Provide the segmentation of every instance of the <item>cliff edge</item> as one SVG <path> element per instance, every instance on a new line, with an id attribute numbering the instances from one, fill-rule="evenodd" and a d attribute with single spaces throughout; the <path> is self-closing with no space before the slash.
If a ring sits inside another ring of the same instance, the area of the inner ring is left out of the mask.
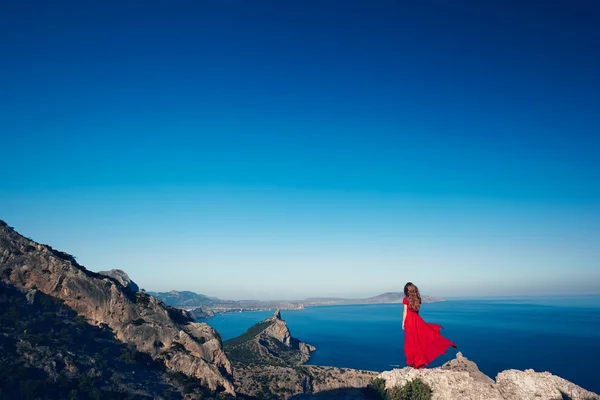
<path id="1" fill-rule="evenodd" d="M 479 371 L 477 365 L 458 352 L 456 359 L 450 361 L 438 368 L 424 369 L 414 369 L 410 367 L 380 373 L 379 378 L 384 379 L 386 388 L 390 389 L 401 386 L 414 379 L 419 378 L 430 386 L 432 390 L 432 399 L 447 400 L 592 400 L 600 400 L 600 396 L 584 389 L 564 379 L 547 372 L 536 372 L 532 370 L 506 370 L 499 373 L 495 381 Z"/>
<path id="2" fill-rule="evenodd" d="M 92 272 L 79 265 L 73 256 L 35 242 L 22 236 L 0 219 L 0 280 L 21 289 L 30 290 L 34 289 L 63 301 L 65 305 L 84 317 L 92 325 L 109 327 L 120 341 L 134 345 L 137 350 L 149 354 L 153 358 L 161 361 L 171 370 L 195 377 L 212 390 L 222 389 L 234 394 L 231 378 L 232 368 L 223 350 L 219 335 L 207 324 L 194 322 L 186 312 L 168 306 L 146 293 L 134 291 L 131 286 L 121 279 Z"/>

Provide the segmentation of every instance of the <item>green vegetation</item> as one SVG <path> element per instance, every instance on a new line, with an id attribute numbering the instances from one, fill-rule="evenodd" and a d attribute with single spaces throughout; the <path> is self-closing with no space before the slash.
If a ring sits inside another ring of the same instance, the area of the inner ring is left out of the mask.
<path id="1" fill-rule="evenodd" d="M 263 358 L 259 353 L 257 349 L 254 349 L 251 343 L 245 343 L 240 345 L 226 349 L 226 353 L 228 357 L 231 362 L 239 362 L 243 364 L 252 365 L 260 365 L 265 364 L 265 360 Z"/>
<path id="2" fill-rule="evenodd" d="M 385 389 L 385 380 L 379 378 L 373 380 L 368 387 L 364 389 L 364 394 L 366 398 L 373 400 L 430 400 L 432 397 L 432 391 L 429 385 L 419 378 L 413 380 L 408 382 L 402 386 L 389 389 Z"/>
<path id="3" fill-rule="evenodd" d="M 224 342 L 224 346 L 230 347 L 238 345 L 244 343 L 253 339 L 259 334 L 271 325 L 272 325 L 273 321 L 264 321 L 250 327 L 245 333 L 237 337 Z"/>
<path id="4" fill-rule="evenodd" d="M 274 338 L 268 337 L 266 335 L 260 336 L 260 334 L 271 322 L 257 324 L 249 329 L 245 334 L 224 343 L 224 349 L 230 361 L 237 362 L 248 365 L 269 365 L 286 367 L 287 366 L 295 366 L 301 362 L 301 358 L 297 350 L 286 346 L 281 342 Z M 256 336 L 252 336 L 253 332 L 260 337 L 256 341 Z M 232 345 L 232 342 L 238 344 Z"/>
<path id="5" fill-rule="evenodd" d="M 385 379 L 377 378 L 372 381 L 363 391 L 366 398 L 374 400 L 383 400 L 387 399 L 387 392 L 385 386 Z"/>

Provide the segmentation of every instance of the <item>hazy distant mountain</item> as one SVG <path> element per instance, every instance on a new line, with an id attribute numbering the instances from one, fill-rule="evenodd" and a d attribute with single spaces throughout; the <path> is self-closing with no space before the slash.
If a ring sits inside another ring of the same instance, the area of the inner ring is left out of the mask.
<path id="1" fill-rule="evenodd" d="M 182 308 L 191 308 L 203 305 L 211 306 L 216 302 L 220 302 L 219 299 L 188 291 L 177 291 L 173 290 L 169 292 L 147 292 L 151 295 L 162 301 L 167 305 Z"/>
<path id="2" fill-rule="evenodd" d="M 402 292 L 388 292 L 373 297 L 362 299 L 328 298 L 309 298 L 304 300 L 292 301 L 228 300 L 224 300 L 188 291 L 179 292 L 174 290 L 169 292 L 148 292 L 168 305 L 196 312 L 197 318 L 209 317 L 212 312 L 248 311 L 253 310 L 270 310 L 274 309 L 289 310 L 300 310 L 307 306 L 344 305 L 377 304 L 401 303 L 404 296 Z M 423 303 L 443 301 L 440 297 L 422 296 Z"/>
<path id="3" fill-rule="evenodd" d="M 330 298 L 309 298 L 301 302 L 306 306 L 338 305 L 349 305 L 372 304 L 386 304 L 401 303 L 404 297 L 403 292 L 387 292 L 373 297 L 361 299 Z M 422 301 L 425 303 L 444 301 L 442 298 L 430 296 L 422 296 Z"/>
<path id="4" fill-rule="evenodd" d="M 288 310 L 303 309 L 304 307 L 301 303 L 285 301 L 235 300 L 224 300 L 188 291 L 179 292 L 174 290 L 169 292 L 147 292 L 154 296 L 168 305 L 188 310 L 195 310 L 201 307 L 207 315 L 209 309 L 215 312 L 240 311 L 253 310 L 276 309 Z"/>

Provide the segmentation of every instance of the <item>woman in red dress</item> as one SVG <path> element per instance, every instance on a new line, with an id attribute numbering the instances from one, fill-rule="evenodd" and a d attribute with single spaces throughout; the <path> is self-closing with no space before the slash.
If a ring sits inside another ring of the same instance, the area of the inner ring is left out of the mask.
<path id="1" fill-rule="evenodd" d="M 421 303 L 421 299 L 418 288 L 412 283 L 408 282 L 404 288 L 404 292 L 405 296 L 403 300 L 404 308 L 402 328 L 405 332 L 404 350 L 406 355 L 406 363 L 414 368 L 423 368 L 440 355 L 445 353 L 448 347 L 452 347 L 456 348 L 456 345 L 441 335 L 439 330 L 443 327 L 439 325 L 426 323 L 419 315 L 419 311 Z"/>

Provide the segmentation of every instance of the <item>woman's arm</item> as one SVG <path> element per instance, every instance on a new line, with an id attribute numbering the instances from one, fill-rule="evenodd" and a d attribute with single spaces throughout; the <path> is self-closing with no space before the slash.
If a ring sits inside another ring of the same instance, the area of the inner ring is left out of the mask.
<path id="1" fill-rule="evenodd" d="M 407 306 L 408 305 L 404 304 L 403 312 L 402 327 L 403 331 L 405 328 L 405 321 L 407 313 Z"/>

